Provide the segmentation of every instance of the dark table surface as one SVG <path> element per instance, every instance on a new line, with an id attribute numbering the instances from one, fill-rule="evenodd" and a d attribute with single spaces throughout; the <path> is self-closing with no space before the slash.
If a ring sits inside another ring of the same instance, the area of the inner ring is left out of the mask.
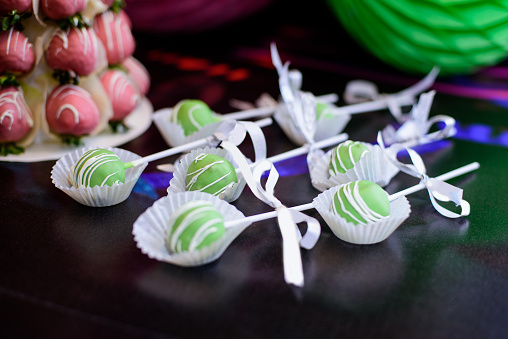
<path id="1" fill-rule="evenodd" d="M 54 187 L 49 176 L 55 161 L 32 163 L 0 162 L 0 207 L 2 218 L 0 232 L 0 335 L 4 338 L 40 337 L 49 338 L 163 338 L 167 337 L 310 338 L 363 337 L 420 338 L 499 338 L 508 336 L 508 217 L 506 200 L 508 153 L 508 120 L 506 110 L 507 87 L 494 71 L 439 79 L 433 88 L 438 91 L 430 115 L 447 114 L 458 120 L 457 136 L 421 150 L 429 175 L 435 176 L 476 160 L 481 164 L 480 170 L 450 182 L 464 189 L 464 198 L 472 205 L 469 217 L 448 220 L 432 208 L 426 190 L 408 196 L 413 213 L 387 240 L 372 246 L 353 245 L 336 238 L 316 211 L 306 212 L 322 222 L 322 234 L 314 249 L 302 252 L 305 286 L 298 290 L 287 285 L 283 279 L 281 236 L 275 220 L 259 222 L 245 230 L 216 262 L 200 267 L 184 268 L 152 260 L 138 250 L 131 232 L 134 220 L 165 193 L 171 176 L 156 169 L 156 165 L 176 161 L 176 156 L 149 164 L 127 201 L 105 209 L 82 206 Z M 230 98 L 254 102 L 262 92 L 278 97 L 277 75 L 270 61 L 269 42 L 276 41 L 281 57 L 303 73 L 303 89 L 317 94 L 343 93 L 347 81 L 360 78 L 376 82 L 383 93 L 396 92 L 417 81 L 422 76 L 403 73 L 376 60 L 349 38 L 324 3 L 309 8 L 286 1 L 277 1 L 263 11 L 247 19 L 211 31 L 189 35 L 135 33 L 138 45 L 135 55 L 150 71 L 153 83 L 148 97 L 156 109 L 170 107 L 183 98 L 202 98 L 217 112 L 231 112 Z M 309 202 L 319 193 L 311 185 L 304 157 L 277 164 L 281 175 L 275 192 L 287 207 Z M 394 122 L 387 110 L 354 116 L 345 130 L 355 140 L 374 142 L 377 131 Z M 168 148 L 153 124 L 145 134 L 121 147 L 143 156 Z M 295 148 L 276 124 L 265 128 L 269 156 Z M 234 204 L 245 216 L 271 210 L 246 190 Z M 386 188 L 389 194 L 417 183 L 416 179 L 399 173 Z M 285 14 L 291 4 L 291 16 Z"/>

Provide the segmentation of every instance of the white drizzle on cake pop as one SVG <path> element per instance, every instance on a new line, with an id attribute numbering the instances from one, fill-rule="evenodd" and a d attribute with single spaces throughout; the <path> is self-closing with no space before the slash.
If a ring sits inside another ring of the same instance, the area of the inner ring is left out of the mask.
<path id="1" fill-rule="evenodd" d="M 79 40 L 83 47 L 83 55 L 88 55 L 88 48 L 92 49 L 95 53 L 94 57 L 98 58 L 98 43 L 96 35 L 90 31 L 86 28 L 82 28 L 72 27 L 73 30 L 78 34 Z M 64 49 L 68 49 L 69 45 L 69 41 L 68 37 L 70 30 L 65 31 L 59 30 L 54 34 L 62 40 Z M 61 48 L 55 52 L 55 55 L 58 55 L 61 50 Z"/>
<path id="2" fill-rule="evenodd" d="M 86 91 L 80 87 L 75 86 L 71 85 L 61 85 L 51 96 L 55 98 L 60 95 L 60 93 L 68 88 L 71 88 L 59 98 L 62 99 L 68 96 L 72 95 L 80 97 L 87 101 L 91 101 L 92 99 L 91 95 Z M 73 105 L 67 103 L 60 106 L 57 111 L 56 118 L 57 120 L 60 119 L 62 112 L 66 109 L 70 110 L 73 114 L 75 123 L 78 124 L 79 122 L 79 110 Z M 91 108 L 93 108 L 97 116 L 101 115 L 100 114 L 95 105 Z"/>
<path id="3" fill-rule="evenodd" d="M 4 93 L 0 94 L 0 107 L 6 104 L 11 104 L 15 105 L 18 115 L 19 120 L 25 120 L 31 128 L 35 124 L 29 112 L 29 109 L 25 103 L 22 91 L 9 91 Z M 11 128 L 15 121 L 14 116 L 15 112 L 11 110 L 5 110 L 0 117 L 0 124 L 3 124 L 4 119 L 10 119 L 9 131 Z"/>
<path id="4" fill-rule="evenodd" d="M 366 222 L 377 222 L 380 220 L 388 218 L 378 213 L 374 210 L 369 207 L 360 193 L 359 185 L 360 181 L 356 181 L 342 186 L 336 194 L 338 197 L 341 191 L 344 194 L 346 201 L 350 204 L 354 211 L 356 211 L 363 220 L 360 219 L 354 216 L 345 205 L 342 198 L 334 198 L 334 201 L 331 205 L 331 210 L 334 214 L 338 215 L 340 214 L 335 203 L 339 202 L 341 211 L 346 214 L 354 220 L 356 224 L 363 224 Z"/>
<path id="5" fill-rule="evenodd" d="M 186 190 L 192 190 L 193 185 L 197 182 L 200 176 L 204 174 L 214 166 L 223 164 L 226 160 L 218 160 L 206 165 L 191 173 L 187 173 L 187 177 L 192 177 L 186 186 Z M 229 176 L 233 172 L 229 171 L 214 181 L 208 184 L 200 189 L 194 191 L 200 191 L 200 192 L 204 191 L 208 188 L 219 182 Z M 231 184 L 228 184 L 221 188 L 217 191 L 212 194 L 217 196 L 224 192 L 229 188 Z M 193 162 L 196 163 L 205 159 L 209 154 L 204 153 L 197 156 Z"/>
<path id="6" fill-rule="evenodd" d="M 11 43 L 12 41 L 13 35 L 15 35 L 14 42 L 13 46 L 14 46 L 13 52 L 17 51 L 17 43 L 21 32 L 16 30 L 15 34 L 14 31 L 14 27 L 11 27 L 10 31 L 9 29 L 9 34 L 6 46 L 6 55 L 10 54 Z M 23 46 L 22 61 L 25 61 L 27 52 L 32 46 L 27 37 L 25 37 L 23 42 Z"/>
<path id="7" fill-rule="evenodd" d="M 102 41 L 104 42 L 108 51 L 115 53 L 115 46 L 117 49 L 118 57 L 123 61 L 127 56 L 124 47 L 123 32 L 130 34 L 130 30 L 127 24 L 121 18 L 117 17 L 115 13 L 109 11 L 102 13 L 99 18 L 102 20 L 95 20 L 94 27 L 97 32 L 100 31 L 99 26 L 99 21 L 100 21 L 105 35 L 106 41 Z"/>
<path id="8" fill-rule="evenodd" d="M 124 94 L 127 88 L 131 85 L 126 77 L 122 75 L 123 74 L 119 72 L 117 72 L 112 75 L 111 81 L 109 83 L 108 92 L 113 94 L 113 100 L 120 100 L 124 98 Z M 130 97 L 130 104 L 135 105 L 139 99 L 139 97 L 137 94 Z"/>

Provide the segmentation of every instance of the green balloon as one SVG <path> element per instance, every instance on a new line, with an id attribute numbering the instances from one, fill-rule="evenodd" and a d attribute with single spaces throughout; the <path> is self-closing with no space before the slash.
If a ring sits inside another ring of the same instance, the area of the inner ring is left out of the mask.
<path id="1" fill-rule="evenodd" d="M 472 73 L 480 68 L 500 63 L 508 54 L 508 1 L 502 0 L 428 0 L 424 1 L 404 0 L 328 0 L 329 4 L 347 31 L 368 50 L 384 62 L 403 70 L 415 73 L 427 73 L 436 65 L 441 68 L 441 74 L 463 74 Z"/>

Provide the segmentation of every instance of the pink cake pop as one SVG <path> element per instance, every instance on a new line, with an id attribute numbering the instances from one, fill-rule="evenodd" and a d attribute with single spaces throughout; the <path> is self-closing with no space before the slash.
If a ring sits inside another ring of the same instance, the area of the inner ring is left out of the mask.
<path id="1" fill-rule="evenodd" d="M 34 57 L 33 45 L 29 42 L 27 37 L 22 33 L 13 27 L 8 30 L 0 33 L 0 74 L 5 72 L 16 73 L 28 73 L 33 67 L 35 58 Z"/>
<path id="2" fill-rule="evenodd" d="M 133 27 L 132 20 L 130 18 L 124 10 L 120 10 L 118 14 L 119 17 L 126 23 L 130 30 L 131 28 L 131 31 Z"/>
<path id="3" fill-rule="evenodd" d="M 32 5 L 32 0 L 2 0 L 0 3 L 0 16 L 3 16 L 15 10 L 18 14 L 25 12 L 31 9 Z"/>
<path id="4" fill-rule="evenodd" d="M 135 47 L 135 42 L 128 24 L 123 20 L 121 16 L 117 15 L 111 11 L 108 11 L 96 16 L 93 27 L 98 37 L 102 42 L 106 50 L 107 57 L 109 65 L 120 63 L 133 54 Z"/>
<path id="5" fill-rule="evenodd" d="M 50 130 L 55 133 L 62 135 L 81 136 L 89 134 L 95 129 L 99 122 L 99 110 L 89 93 L 82 88 L 74 85 L 60 85 L 55 88 L 47 99 L 46 106 L 46 117 Z"/>
<path id="6" fill-rule="evenodd" d="M 113 109 L 113 117 L 110 118 L 110 121 L 121 121 L 136 108 L 139 102 L 139 94 L 125 73 L 119 70 L 110 70 L 101 75 L 101 82 L 108 96 L 112 103 Z"/>
<path id="7" fill-rule="evenodd" d="M 16 142 L 25 137 L 34 125 L 32 114 L 24 99 L 23 93 L 20 88 L 11 86 L 0 89 L 0 142 Z"/>
<path id="8" fill-rule="evenodd" d="M 66 31 L 58 30 L 51 40 L 45 54 L 47 63 L 51 68 L 60 70 L 73 72 L 82 76 L 90 74 L 96 68 L 98 61 L 98 41 L 95 33 L 92 29 L 72 27 Z"/>
<path id="9" fill-rule="evenodd" d="M 51 19 L 56 20 L 64 19 L 68 17 L 72 16 L 84 10 L 86 7 L 87 0 L 41 0 L 40 2 L 42 11 Z"/>
<path id="10" fill-rule="evenodd" d="M 150 80 L 151 82 L 150 76 L 143 64 L 133 57 L 128 57 L 130 58 L 125 59 L 122 64 L 127 70 L 129 76 L 138 89 L 141 95 L 147 95 L 150 85 Z"/>

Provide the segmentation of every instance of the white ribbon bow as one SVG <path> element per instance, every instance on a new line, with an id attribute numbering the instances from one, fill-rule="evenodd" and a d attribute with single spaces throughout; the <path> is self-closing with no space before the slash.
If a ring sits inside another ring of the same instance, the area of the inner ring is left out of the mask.
<path id="1" fill-rule="evenodd" d="M 296 70 L 289 71 L 289 61 L 283 65 L 276 47 L 273 42 L 271 45 L 271 52 L 272 62 L 278 72 L 279 78 L 279 85 L 282 99 L 293 122 L 302 133 L 307 143 L 312 144 L 314 141 L 314 137 L 316 129 L 316 100 L 313 94 L 308 92 L 304 92 L 300 90 L 302 81 L 302 77 L 300 72 Z"/>
<path id="2" fill-rule="evenodd" d="M 289 284 L 301 287 L 304 285 L 304 279 L 301 259 L 300 246 L 306 249 L 312 249 L 319 238 L 321 232 L 321 228 L 318 220 L 314 218 L 297 211 L 289 209 L 280 202 L 274 195 L 274 189 L 279 177 L 277 170 L 271 162 L 267 160 L 262 161 L 255 165 L 253 172 L 247 162 L 245 157 L 237 147 L 228 141 L 224 141 L 221 146 L 230 152 L 233 157 L 253 194 L 259 199 L 275 209 L 277 215 L 279 227 L 281 231 L 283 243 L 283 255 L 284 273 L 285 281 Z M 307 226 L 307 230 L 303 236 L 297 226 L 300 222 L 305 222 Z M 261 177 L 266 171 L 270 171 L 264 188 L 261 182 Z"/>
<path id="3" fill-rule="evenodd" d="M 419 94 L 432 86 L 440 70 L 436 65 L 429 73 L 427 76 L 412 86 L 397 93 L 391 94 L 380 94 L 377 87 L 374 83 L 364 80 L 354 80 L 349 82 L 346 86 L 344 96 L 344 100 L 349 104 L 356 104 L 368 101 L 384 101 L 387 107 L 393 116 L 399 123 L 403 123 L 408 117 L 402 113 L 401 107 L 415 104 L 415 97 Z"/>
<path id="4" fill-rule="evenodd" d="M 399 144 L 395 144 L 390 147 L 390 151 L 393 151 L 396 155 L 399 150 L 406 149 L 414 165 L 401 163 L 394 157 L 387 157 L 390 161 L 402 171 L 414 177 L 419 178 L 422 184 L 427 188 L 431 202 L 436 211 L 442 215 L 449 218 L 456 218 L 469 215 L 470 211 L 470 205 L 466 200 L 462 199 L 463 193 L 462 189 L 454 186 L 438 179 L 429 177 L 426 173 L 426 168 L 423 160 L 417 152 L 404 146 Z M 440 205 L 438 201 L 448 202 L 449 201 L 453 201 L 455 205 L 461 207 L 461 213 L 458 214 L 447 209 Z M 385 150 L 382 138 L 380 133 L 378 133 L 378 143 L 384 151 Z"/>
<path id="5" fill-rule="evenodd" d="M 219 126 L 210 138 L 208 143 L 210 147 L 217 147 L 226 141 L 231 143 L 236 146 L 240 145 L 244 141 L 247 134 L 250 136 L 254 149 L 255 157 L 255 162 L 261 161 L 266 159 L 267 151 L 266 142 L 264 134 L 259 126 L 253 122 L 247 121 L 226 120 L 222 123 Z"/>
<path id="6" fill-rule="evenodd" d="M 430 91 L 421 95 L 417 105 L 415 105 L 409 114 L 409 119 L 402 124 L 397 130 L 391 125 L 387 126 L 383 131 L 383 138 L 385 142 L 389 144 L 398 143 L 404 143 L 408 148 L 419 144 L 423 144 L 443 139 L 452 136 L 456 133 L 455 124 L 455 119 L 445 115 L 437 115 L 429 119 L 429 113 L 435 95 L 435 91 Z M 432 126 L 440 122 L 445 124 L 444 128 L 432 133 L 427 134 Z"/>

